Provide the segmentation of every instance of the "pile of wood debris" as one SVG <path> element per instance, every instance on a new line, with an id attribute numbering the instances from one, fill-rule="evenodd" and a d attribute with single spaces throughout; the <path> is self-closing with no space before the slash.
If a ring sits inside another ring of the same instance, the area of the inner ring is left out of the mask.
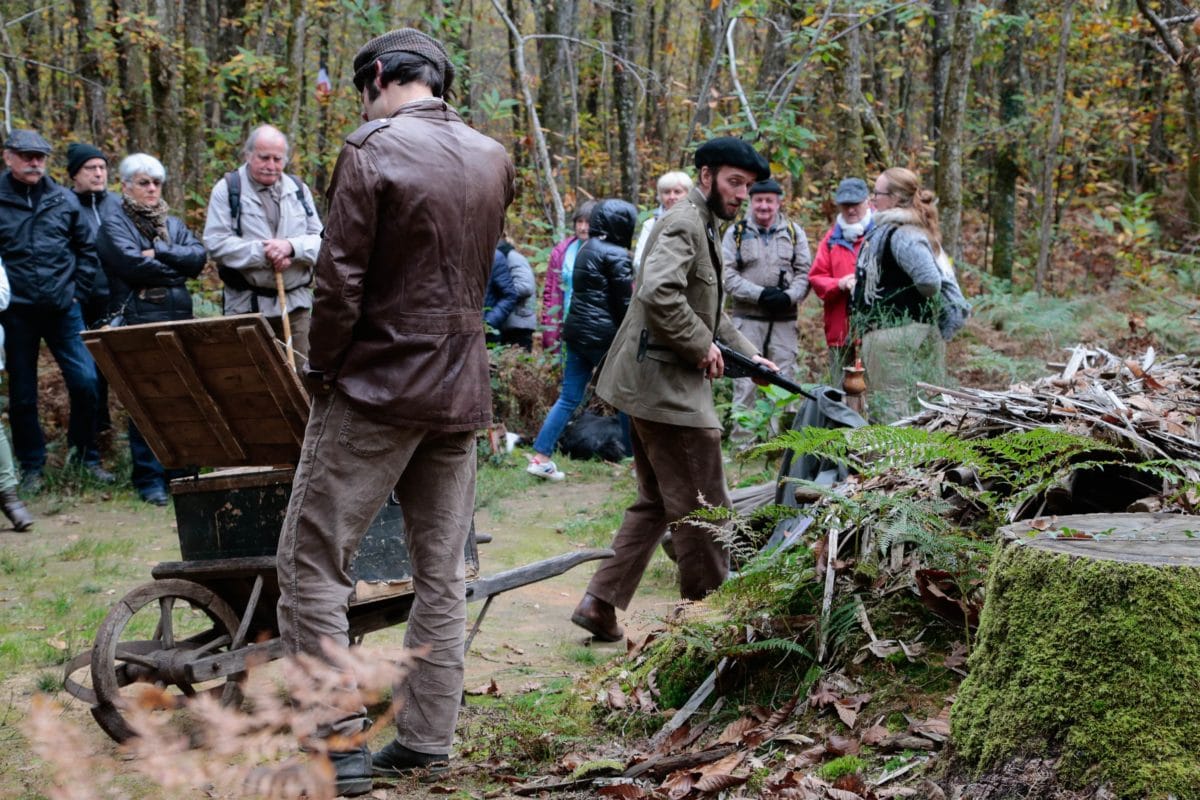
<path id="1" fill-rule="evenodd" d="M 1060 371 L 1031 383 L 1017 383 L 1004 392 L 964 388 L 954 389 L 919 383 L 919 387 L 940 396 L 934 401 L 921 400 L 924 411 L 896 424 L 950 432 L 962 438 L 988 437 L 1013 429 L 1029 429 L 1053 425 L 1075 434 L 1100 439 L 1150 458 L 1200 459 L 1200 362 L 1182 354 L 1160 359 L 1151 347 L 1140 359 L 1121 358 L 1103 349 L 1079 345 L 1071 349 L 1067 363 L 1050 365 Z"/>

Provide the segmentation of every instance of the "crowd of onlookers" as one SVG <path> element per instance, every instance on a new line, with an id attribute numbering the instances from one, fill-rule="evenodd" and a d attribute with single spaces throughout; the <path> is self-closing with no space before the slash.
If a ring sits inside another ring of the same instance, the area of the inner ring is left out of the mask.
<path id="1" fill-rule="evenodd" d="M 11 447 L 0 429 L 0 505 L 19 531 L 33 525 L 22 499 L 42 490 L 47 449 L 38 417 L 37 354 L 44 340 L 61 371 L 70 398 L 69 457 L 102 484 L 116 479 L 101 463 L 97 437 L 110 427 L 107 386 L 79 337 L 87 327 L 184 319 L 193 316 L 188 284 L 210 259 L 218 265 L 225 314 L 259 313 L 301 357 L 307 352 L 313 295 L 313 272 L 323 230 L 310 188 L 284 170 L 290 153 L 287 138 L 268 124 L 254 129 L 244 145 L 244 163 L 222 177 L 212 189 L 202 237 L 194 236 L 161 198 L 167 171 L 155 157 L 137 152 L 118 164 L 118 191 L 110 191 L 109 158 L 93 144 L 73 143 L 67 148 L 66 171 L 70 186 L 58 185 L 45 171 L 53 147 L 35 131 L 15 131 L 4 144 L 5 172 L 0 179 L 0 286 L 13 434 Z M 803 227 L 787 217 L 783 185 L 770 177 L 750 185 L 748 213 L 729 224 L 719 242 L 723 304 L 737 328 L 790 380 L 798 358 L 797 309 L 812 289 L 823 305 L 829 383 L 839 387 L 843 370 L 860 360 L 872 378 L 874 419 L 892 419 L 909 406 L 912 382 L 906 354 L 920 353 L 931 380 L 943 369 L 944 343 L 930 299 L 949 281 L 960 302 L 951 264 L 940 246 L 935 201 L 913 172 L 895 167 L 878 176 L 872 191 L 860 177 L 845 178 L 833 196 L 839 213 L 813 250 Z M 585 200 L 574 209 L 571 234 L 552 247 L 539 294 L 536 274 L 527 257 L 505 238 L 496 247 L 483 311 L 488 343 L 533 349 L 537 337 L 544 352 L 562 359 L 562 389 L 533 442 L 529 473 L 561 481 L 553 456 L 563 431 L 577 413 L 625 314 L 656 225 L 678 203 L 705 203 L 687 172 L 671 171 L 657 180 L 657 205 L 638 227 L 638 208 L 621 199 Z M 134 423 L 128 429 L 133 484 L 144 501 L 165 506 L 170 472 L 164 471 Z M 754 408 L 756 388 L 750 379 L 737 379 L 732 400 L 735 409 Z M 752 445 L 756 432 L 735 413 L 729 437 L 738 449 Z M 629 420 L 621 413 L 621 445 L 629 452 Z"/>
<path id="2" fill-rule="evenodd" d="M 87 328 L 190 319 L 194 302 L 188 285 L 211 259 L 219 266 L 225 314 L 260 313 L 289 348 L 306 353 L 313 295 L 313 271 L 323 231 L 309 187 L 283 170 L 289 156 L 287 137 L 270 125 L 252 130 L 244 146 L 244 163 L 221 178 L 211 192 L 203 236 L 197 237 L 168 207 L 161 193 L 168 174 L 159 159 L 142 152 L 123 157 L 117 169 L 119 191 L 110 190 L 109 156 L 90 143 L 72 143 L 66 150 L 67 186 L 52 180 L 46 167 L 54 148 L 38 132 L 17 129 L 4 141 L 3 156 L 7 169 L 0 177 L 0 317 L 4 337 L 4 365 L 8 373 L 11 445 L 0 427 L 0 506 L 17 530 L 27 530 L 34 522 L 23 500 L 44 490 L 47 447 L 38 414 L 38 357 L 43 341 L 60 369 L 70 400 L 67 459 L 104 485 L 117 480 L 101 463 L 98 439 L 109 428 L 108 387 L 83 342 L 82 332 Z M 168 503 L 167 483 L 173 475 L 164 469 L 132 420 L 128 428 L 132 482 L 143 501 L 160 506 Z"/>
<path id="3" fill-rule="evenodd" d="M 861 177 L 842 179 L 833 196 L 838 214 L 813 251 L 803 227 L 789 219 L 783 204 L 784 187 L 769 177 L 748 187 L 749 213 L 727 226 L 720 244 L 724 306 L 736 328 L 790 379 L 794 378 L 799 356 L 798 309 L 811 290 L 821 301 L 829 370 L 819 379 L 840 388 L 845 370 L 862 361 L 872 377 L 871 418 L 882 422 L 896 419 L 913 406 L 913 384 L 918 380 L 936 381 L 944 370 L 944 343 L 960 326 L 969 308 L 959 291 L 951 262 L 941 247 L 935 200 L 909 169 L 891 168 L 879 175 L 872 190 Z M 658 205 L 642 224 L 634 249 L 630 252 L 636 208 L 620 200 L 580 202 L 573 216 L 573 233 L 555 245 L 548 262 L 541 299 L 540 328 L 544 349 L 563 355 L 562 390 L 535 439 L 528 472 L 555 481 L 565 476 L 552 459 L 560 437 L 580 406 L 624 316 L 657 221 L 693 190 L 693 179 L 684 171 L 671 171 L 657 181 Z M 745 422 L 745 410 L 754 408 L 757 389 L 751 378 L 734 380 L 732 421 L 729 436 L 736 449 L 753 445 L 757 432 Z M 619 413 L 627 453 L 628 419 Z M 779 416 L 769 419 L 770 430 L 779 432 Z M 703 195 L 687 201 L 704 204 Z"/>

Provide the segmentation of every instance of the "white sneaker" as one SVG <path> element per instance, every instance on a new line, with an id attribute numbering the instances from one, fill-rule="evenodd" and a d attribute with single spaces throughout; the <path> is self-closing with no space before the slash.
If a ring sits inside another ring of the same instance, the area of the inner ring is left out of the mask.
<path id="1" fill-rule="evenodd" d="M 565 473 L 557 469 L 556 464 L 551 460 L 542 462 L 531 461 L 526 470 L 529 474 L 553 481 L 562 481 L 565 477 Z"/>

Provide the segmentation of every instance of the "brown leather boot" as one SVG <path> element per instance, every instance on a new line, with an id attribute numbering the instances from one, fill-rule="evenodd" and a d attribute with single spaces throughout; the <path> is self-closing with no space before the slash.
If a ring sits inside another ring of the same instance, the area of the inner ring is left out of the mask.
<path id="1" fill-rule="evenodd" d="M 15 531 L 22 532 L 31 528 L 34 523 L 34 519 L 18 496 L 16 489 L 0 490 L 0 507 L 11 522 Z"/>
<path id="2" fill-rule="evenodd" d="M 624 640 L 624 632 L 617 622 L 614 605 L 594 597 L 591 593 L 586 593 L 572 614 L 571 621 L 575 624 L 590 632 L 597 640 L 607 642 L 617 642 Z"/>

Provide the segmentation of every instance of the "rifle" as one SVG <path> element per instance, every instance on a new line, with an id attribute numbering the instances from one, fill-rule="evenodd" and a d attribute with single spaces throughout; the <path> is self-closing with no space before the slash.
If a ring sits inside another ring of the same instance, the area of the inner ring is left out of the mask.
<path id="1" fill-rule="evenodd" d="M 721 353 L 724 363 L 724 376 L 731 378 L 749 378 L 775 385 L 793 394 L 799 395 L 816 402 L 816 397 L 802 388 L 799 384 L 793 382 L 784 377 L 778 372 L 773 370 L 734 350 L 718 340 L 716 343 Z"/>

